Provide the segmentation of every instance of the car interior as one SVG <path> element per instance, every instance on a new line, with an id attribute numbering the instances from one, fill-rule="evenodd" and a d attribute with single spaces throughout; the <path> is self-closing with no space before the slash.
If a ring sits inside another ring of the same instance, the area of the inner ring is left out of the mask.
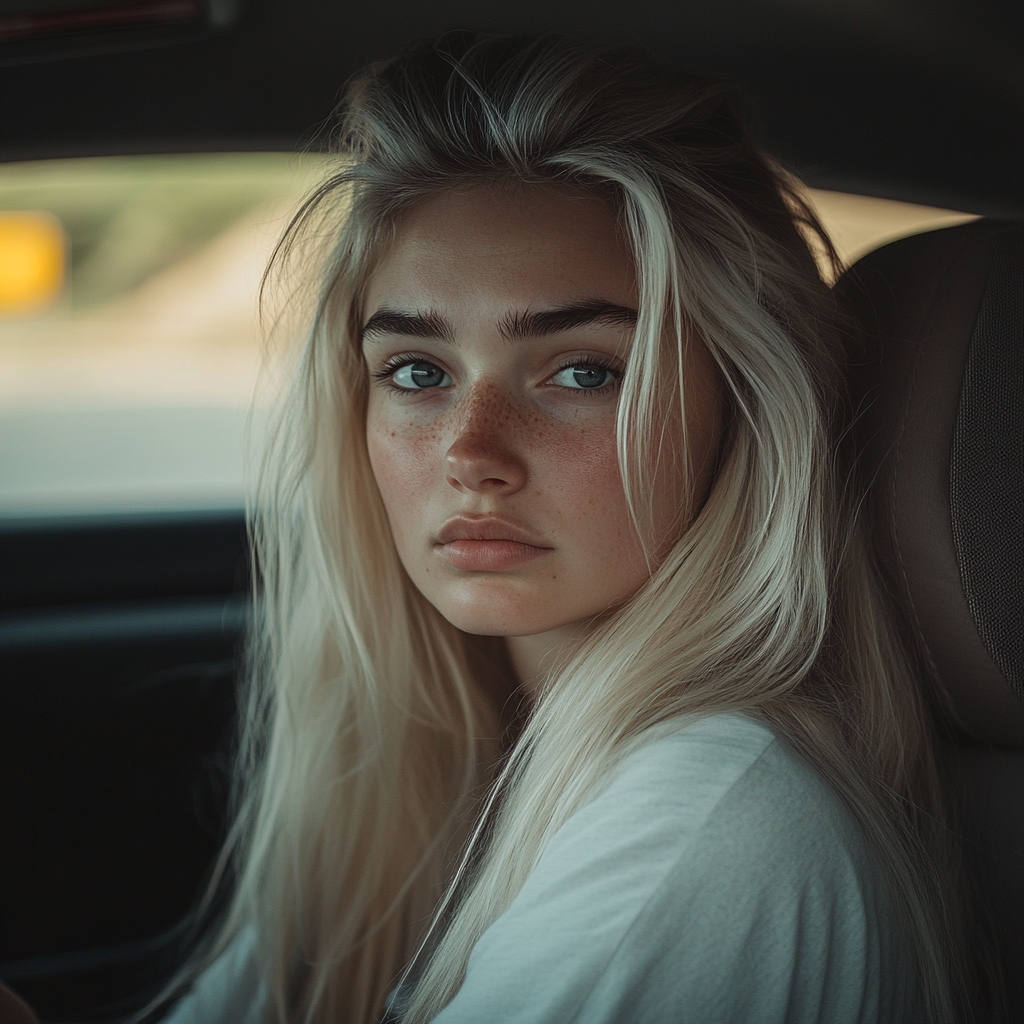
<path id="1" fill-rule="evenodd" d="M 178 298 L 185 257 L 206 305 L 230 293 L 252 334 L 260 269 L 293 201 L 316 175 L 331 140 L 331 114 L 346 79 L 368 61 L 455 26 L 505 32 L 556 30 L 639 44 L 665 59 L 737 82 L 750 98 L 764 145 L 818 197 L 842 205 L 851 232 L 883 209 L 891 219 L 845 253 L 853 265 L 835 285 L 850 314 L 853 429 L 878 553 L 930 707 L 938 718 L 956 835 L 968 864 L 978 930 L 1001 974 L 1001 995 L 986 1009 L 993 1021 L 1024 1022 L 1024 368 L 1024 5 L 1006 0 L 639 0 L 628 5 L 609 0 L 381 0 L 360 6 L 335 0 L 0 0 L 0 932 L 0 978 L 50 1022 L 112 1021 L 146 1003 L 189 941 L 189 912 L 203 892 L 225 827 L 236 699 L 250 598 L 241 437 L 259 433 L 259 415 L 246 413 L 260 347 L 238 348 L 215 317 L 189 339 L 188 358 L 171 365 L 129 314 L 145 305 L 171 334 L 202 305 Z M 22 238 L 55 254 L 49 278 L 23 301 L 3 279 Z M 209 205 L 181 206 L 176 189 L 200 181 Z M 132 459 L 131 477 L 103 467 L 111 452 Z M 208 459 L 200 471 L 173 462 L 184 449 Z M 129 233 L 159 255 L 123 255 Z M 239 257 L 242 226 L 259 244 Z M 113 413 L 85 399 L 94 392 L 111 398 Z"/>

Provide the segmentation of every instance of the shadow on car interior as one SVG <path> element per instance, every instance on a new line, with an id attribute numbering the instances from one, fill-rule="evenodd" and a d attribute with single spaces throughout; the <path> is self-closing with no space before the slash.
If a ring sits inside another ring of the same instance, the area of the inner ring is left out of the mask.
<path id="1" fill-rule="evenodd" d="M 837 285 L 861 327 L 852 383 L 875 533 L 894 598 L 919 657 L 921 679 L 944 722 L 950 778 L 979 907 L 1004 977 L 1003 1021 L 1024 1021 L 1024 651 L 1024 249 L 1021 169 L 1024 94 L 1018 68 L 1024 9 L 990 0 L 866 5 L 850 0 L 737 0 L 595 5 L 398 0 L 352 7 L 320 0 L 223 0 L 182 5 L 54 0 L 5 0 L 0 10 L 0 156 L 7 162 L 144 153 L 291 152 L 320 145 L 323 124 L 348 73 L 409 40 L 466 22 L 493 30 L 558 29 L 636 41 L 673 60 L 740 81 L 757 105 L 766 145 L 808 184 L 966 211 L 983 219 L 892 243 L 863 258 Z M 187 912 L 200 893 L 223 833 L 235 697 L 248 607 L 249 560 L 242 507 L 189 507 L 0 513 L 0 816 L 0 976 L 50 1021 L 108 1020 L 141 1004 L 179 954 Z"/>

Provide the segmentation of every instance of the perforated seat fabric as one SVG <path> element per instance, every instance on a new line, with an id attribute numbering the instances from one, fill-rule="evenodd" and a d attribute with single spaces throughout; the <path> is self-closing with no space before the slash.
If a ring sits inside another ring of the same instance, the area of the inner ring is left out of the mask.
<path id="1" fill-rule="evenodd" d="M 897 241 L 865 257 L 840 282 L 837 289 L 863 330 L 852 347 L 851 390 L 857 417 L 854 432 L 879 556 L 907 630 L 920 654 L 922 683 L 951 726 L 949 765 L 960 805 L 965 853 L 1002 961 L 1006 1003 L 1002 1019 L 1024 1022 L 1024 230 L 1021 225 L 985 220 Z"/>

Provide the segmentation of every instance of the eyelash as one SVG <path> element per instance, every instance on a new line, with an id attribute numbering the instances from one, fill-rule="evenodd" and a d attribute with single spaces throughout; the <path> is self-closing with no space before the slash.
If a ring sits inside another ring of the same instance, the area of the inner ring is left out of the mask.
<path id="1" fill-rule="evenodd" d="M 435 365 L 431 359 L 414 353 L 406 353 L 389 359 L 379 371 L 371 371 L 371 376 L 379 386 L 396 393 L 403 395 L 411 394 L 409 389 L 399 387 L 391 383 L 391 378 L 402 367 L 416 363 L 427 363 L 431 365 Z"/>
<path id="2" fill-rule="evenodd" d="M 574 359 L 568 359 L 559 365 L 552 375 L 552 377 L 567 369 L 594 369 L 605 370 L 615 374 L 615 379 L 597 388 L 566 388 L 556 385 L 559 389 L 590 397 L 605 394 L 609 388 L 618 388 L 621 384 L 621 371 L 616 369 L 611 360 L 603 360 L 594 356 Z M 412 353 L 407 353 L 390 358 L 379 371 L 371 371 L 371 376 L 380 386 L 403 395 L 409 395 L 409 389 L 399 387 L 391 383 L 391 378 L 400 368 L 416 363 L 425 363 L 436 365 L 430 358 Z"/>
<path id="3" fill-rule="evenodd" d="M 562 390 L 571 391 L 575 394 L 586 395 L 590 397 L 606 394 L 609 389 L 617 389 L 621 384 L 622 372 L 614 367 L 612 360 L 605 360 L 595 357 L 583 357 L 585 358 L 567 359 L 557 368 L 553 376 L 567 369 L 595 369 L 608 371 L 614 374 L 614 379 L 596 388 L 562 388 Z"/>

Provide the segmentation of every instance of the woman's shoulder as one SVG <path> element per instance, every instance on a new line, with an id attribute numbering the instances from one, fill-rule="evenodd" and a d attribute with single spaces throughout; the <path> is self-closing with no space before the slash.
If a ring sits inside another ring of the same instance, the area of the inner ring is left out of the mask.
<path id="1" fill-rule="evenodd" d="M 439 1020 L 453 1024 L 493 1011 L 529 978 L 532 1011 L 516 1021 L 699 1021 L 703 1024 L 752 1020 L 790 1024 L 824 1020 L 845 1024 L 902 1020 L 909 1004 L 875 867 L 855 822 L 816 771 L 767 725 L 743 714 L 721 714 L 690 722 L 667 723 L 650 732 L 623 759 L 605 789 L 569 819 L 553 839 L 510 908 L 477 943 L 463 989 Z"/>
<path id="2" fill-rule="evenodd" d="M 614 889 L 630 895 L 621 908 L 623 915 L 642 918 L 656 907 L 675 906 L 680 916 L 714 913 L 719 923 L 778 913 L 788 914 L 795 908 L 833 920 L 839 903 L 855 916 L 877 915 L 883 902 L 879 869 L 854 818 L 833 789 L 781 734 L 765 723 L 742 713 L 726 713 L 660 727 L 625 757 L 605 789 L 567 821 L 545 852 L 535 879 L 542 886 L 544 877 L 615 880 Z"/>
<path id="3" fill-rule="evenodd" d="M 876 871 L 859 827 L 833 790 L 775 729 L 746 714 L 724 713 L 690 721 L 666 723 L 649 732 L 621 761 L 603 790 L 569 819 L 545 851 L 536 874 L 539 880 L 549 871 L 560 874 L 586 850 L 587 872 L 604 862 L 610 872 L 643 875 L 641 884 L 649 890 L 658 878 L 673 879 L 676 890 L 688 886 L 706 898 L 709 885 L 726 885 L 734 899 L 743 884 L 759 886 L 770 877 L 774 887 L 785 878 L 805 887 L 814 877 L 873 889 Z M 720 867 L 728 861 L 736 873 L 726 878 Z M 710 878 L 701 877 L 701 866 L 712 872 Z"/>
<path id="4" fill-rule="evenodd" d="M 612 773 L 605 788 L 570 820 L 568 834 L 610 818 L 635 818 L 637 827 L 673 837 L 676 846 L 711 838 L 713 820 L 727 819 L 732 833 L 752 827 L 761 836 L 799 822 L 806 828 L 819 824 L 835 839 L 858 848 L 862 846 L 860 834 L 836 794 L 811 765 L 795 751 L 786 738 L 769 725 L 748 714 L 732 712 L 662 723 L 641 736 Z"/>
<path id="5" fill-rule="evenodd" d="M 764 770 L 763 760 L 777 761 L 783 750 L 777 735 L 771 727 L 747 714 L 732 712 L 698 717 L 669 720 L 651 728 L 632 741 L 626 753 L 610 775 L 606 787 L 591 802 L 607 807 L 616 803 L 627 792 L 640 786 L 650 799 L 664 800 L 697 809 L 708 809 L 746 775 L 752 771 L 758 774 Z M 793 764 L 798 774 L 801 766 Z"/>

